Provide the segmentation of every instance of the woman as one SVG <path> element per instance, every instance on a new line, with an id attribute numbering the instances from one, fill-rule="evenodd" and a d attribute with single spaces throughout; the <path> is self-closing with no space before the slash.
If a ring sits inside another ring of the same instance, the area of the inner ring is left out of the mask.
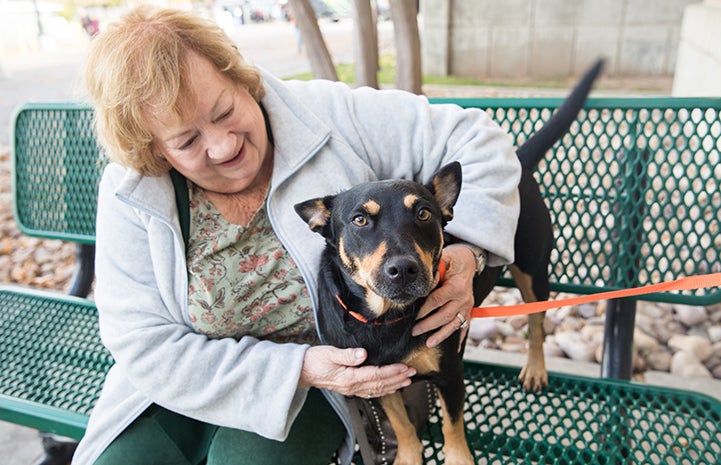
<path id="1" fill-rule="evenodd" d="M 442 165 L 454 159 L 462 162 L 465 181 L 449 233 L 487 251 L 492 265 L 510 262 L 518 205 L 516 189 L 521 172 L 508 138 L 483 112 L 428 104 L 427 99 L 402 92 L 355 89 L 328 81 L 283 82 L 246 64 L 222 30 L 189 12 L 139 8 L 97 36 L 91 45 L 85 79 L 95 111 L 98 136 L 112 163 L 106 168 L 100 185 L 97 222 L 96 295 L 102 340 L 116 359 L 74 459 L 74 464 L 157 463 L 327 463 L 337 449 L 341 463 L 349 463 L 353 443 L 344 396 L 383 396 L 410 384 L 415 371 L 401 364 L 379 367 L 363 366 L 364 349 L 342 350 L 318 344 L 314 316 L 317 263 L 324 242 L 294 214 L 293 204 L 371 180 L 404 177 L 425 181 Z M 439 310 L 416 325 L 416 332 L 433 331 L 429 344 L 437 344 L 468 320 L 472 303 L 470 282 L 476 270 L 476 247 L 458 244 L 446 247 L 442 258 L 450 265 L 445 282 L 430 297 L 421 315 Z M 168 171 L 177 172 L 175 189 Z"/>

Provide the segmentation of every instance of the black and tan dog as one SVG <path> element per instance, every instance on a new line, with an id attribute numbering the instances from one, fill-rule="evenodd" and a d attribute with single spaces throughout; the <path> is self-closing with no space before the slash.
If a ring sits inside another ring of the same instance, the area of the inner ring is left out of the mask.
<path id="1" fill-rule="evenodd" d="M 444 244 L 443 228 L 453 215 L 453 207 L 460 193 L 461 181 L 461 165 L 455 162 L 443 167 L 425 187 L 413 181 L 395 180 L 361 184 L 337 195 L 307 201 L 296 206 L 296 210 L 312 229 L 325 237 L 327 245 L 321 258 L 318 324 L 324 342 L 341 348 L 364 347 L 368 351 L 367 365 L 383 365 L 400 362 L 415 368 L 419 376 L 430 379 L 439 391 L 443 411 L 446 464 L 474 464 L 466 442 L 462 417 L 464 396 L 462 352 L 458 351 L 460 332 L 456 332 L 435 349 L 425 345 L 427 335 L 412 337 L 411 331 L 422 303 L 435 286 L 435 277 Z M 395 464 L 422 464 L 422 448 L 414 427 L 408 418 L 400 392 L 379 399 L 399 442 Z"/>
<path id="2" fill-rule="evenodd" d="M 461 189 L 461 166 L 456 161 L 441 168 L 426 185 L 406 180 L 389 180 L 361 184 L 338 194 L 309 200 L 295 205 L 296 211 L 312 230 L 322 235 L 326 241 L 320 267 L 318 324 L 324 342 L 341 348 L 363 347 L 368 351 L 367 365 L 380 365 L 401 362 L 415 368 L 420 376 L 430 379 L 439 392 L 443 414 L 444 453 L 448 464 L 474 464 L 466 442 L 462 418 L 465 394 L 463 372 L 461 331 L 456 332 L 436 348 L 430 349 L 425 344 L 427 335 L 412 337 L 411 331 L 424 298 L 432 291 L 443 247 L 453 239 L 444 237 L 443 227 L 453 218 L 453 208 Z M 550 120 L 517 151 L 523 169 L 519 188 L 521 208 L 515 243 L 515 262 L 510 268 L 525 301 L 548 299 L 548 265 L 553 242 L 553 233 L 549 213 L 531 172 L 547 151 L 566 131 L 576 117 L 602 67 L 599 61 L 583 78 Z M 398 446 L 395 464 L 422 464 L 422 448 L 414 427 L 408 417 L 400 393 L 381 398 L 381 403 L 397 436 Z M 529 359 L 520 376 L 526 389 L 541 389 L 547 382 L 543 352 L 543 314 L 529 319 Z M 488 267 L 474 281 L 474 293 L 477 305 L 487 296 L 503 269 Z"/>

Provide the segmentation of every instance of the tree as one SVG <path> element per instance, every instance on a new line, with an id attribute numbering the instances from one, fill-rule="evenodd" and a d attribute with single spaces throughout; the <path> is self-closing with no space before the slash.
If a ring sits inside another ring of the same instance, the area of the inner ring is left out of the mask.
<path id="1" fill-rule="evenodd" d="M 314 77 L 324 79 L 337 81 L 338 77 L 329 52 L 322 35 L 316 17 L 315 12 L 311 5 L 310 0 L 289 0 L 290 9 L 305 45 Z"/>
<path id="2" fill-rule="evenodd" d="M 418 0 L 393 0 L 390 2 L 392 19 L 394 24 L 394 36 L 396 47 L 396 84 L 397 88 L 418 94 L 422 94 L 422 88 L 420 46 L 420 40 L 417 20 L 418 10 Z"/>
<path id="3" fill-rule="evenodd" d="M 390 2 L 392 19 L 394 24 L 394 36 L 396 47 L 396 87 L 417 94 L 422 94 L 421 60 L 420 51 L 420 37 L 417 20 L 419 6 L 417 0 L 393 0 Z M 371 6 L 371 0 L 354 0 L 354 12 L 356 51 L 356 84 L 378 88 L 378 43 L 376 21 L 376 15 Z M 320 30 L 315 13 L 309 0 L 289 0 L 290 8 L 305 44 L 314 77 L 334 80 L 338 79 L 331 57 Z"/>
<path id="4" fill-rule="evenodd" d="M 378 88 L 378 41 L 376 21 L 375 15 L 371 6 L 370 0 L 354 0 L 355 50 L 355 82 L 357 86 L 369 86 L 374 88 Z"/>

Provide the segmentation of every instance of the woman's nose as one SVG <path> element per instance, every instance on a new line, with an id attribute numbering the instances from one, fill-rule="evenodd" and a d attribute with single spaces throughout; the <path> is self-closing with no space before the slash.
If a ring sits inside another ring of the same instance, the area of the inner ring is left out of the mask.
<path id="1" fill-rule="evenodd" d="M 214 131 L 207 134 L 208 142 L 206 146 L 206 153 L 209 159 L 223 161 L 229 159 L 235 156 L 236 144 L 236 136 L 231 132 Z"/>

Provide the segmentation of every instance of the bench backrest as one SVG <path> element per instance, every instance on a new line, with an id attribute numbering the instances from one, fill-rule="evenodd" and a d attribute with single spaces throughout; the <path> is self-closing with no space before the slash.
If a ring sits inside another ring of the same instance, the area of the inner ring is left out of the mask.
<path id="1" fill-rule="evenodd" d="M 93 134 L 92 125 L 92 111 L 87 105 L 67 103 L 31 103 L 23 106 L 14 115 L 12 136 L 14 214 L 20 230 L 29 236 L 64 240 L 83 243 L 94 243 L 97 193 L 97 187 L 101 171 L 100 152 Z"/>
<path id="2" fill-rule="evenodd" d="M 551 290 L 582 294 L 655 283 L 685 276 L 721 271 L 721 99 L 626 98 L 622 99 L 590 99 L 569 132 L 556 144 L 535 173 L 554 220 L 556 244 L 551 260 Z M 88 243 L 94 242 L 97 183 L 101 171 L 100 152 L 92 133 L 92 112 L 87 106 L 75 104 L 29 104 L 19 109 L 14 120 L 14 191 L 16 217 L 22 231 L 31 236 L 56 238 Z M 563 99 L 494 99 L 433 99 L 433 103 L 452 103 L 467 107 L 485 108 L 511 135 L 518 146 L 544 123 Z M 647 295 L 644 299 L 705 306 L 721 301 L 721 287 L 701 290 Z M 501 284 L 512 284 L 506 276 Z"/>
<path id="3" fill-rule="evenodd" d="M 721 272 L 721 99 L 653 98 L 614 98 L 610 99 L 589 99 L 567 134 L 556 144 L 535 173 L 554 222 L 556 244 L 551 259 L 551 290 L 582 294 L 657 283 L 691 275 Z M 547 120 L 564 99 L 548 98 L 492 99 L 433 99 L 437 103 L 454 103 L 462 106 L 483 108 L 510 133 L 518 147 Z M 642 299 L 699 305 L 709 305 L 721 301 L 721 287 L 681 293 L 653 294 Z"/>

